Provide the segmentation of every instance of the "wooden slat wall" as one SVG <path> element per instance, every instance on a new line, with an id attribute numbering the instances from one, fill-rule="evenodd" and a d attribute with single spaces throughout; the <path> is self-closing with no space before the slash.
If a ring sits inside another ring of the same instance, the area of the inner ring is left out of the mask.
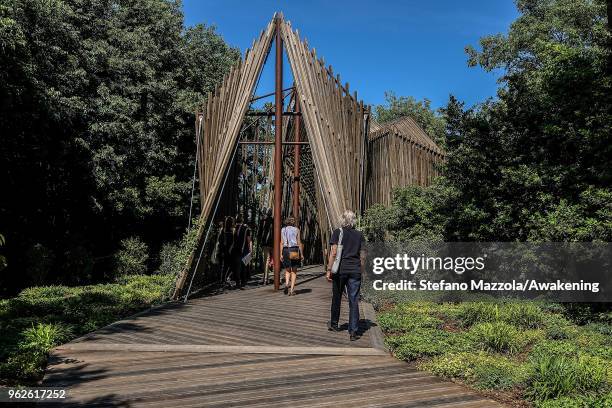
<path id="1" fill-rule="evenodd" d="M 438 174 L 438 166 L 445 160 L 445 153 L 427 135 L 411 117 L 403 117 L 393 121 L 382 124 L 374 122 L 368 138 L 367 154 L 368 164 L 368 170 L 366 178 L 365 205 L 367 208 L 376 203 L 387 205 L 391 203 L 393 189 L 399 187 L 410 185 L 428 186 Z"/>
<path id="2" fill-rule="evenodd" d="M 243 59 L 238 65 L 234 66 L 213 93 L 209 93 L 206 105 L 203 111 L 204 119 L 203 127 L 199 134 L 200 140 L 198 140 L 200 169 L 201 203 L 200 227 L 198 233 L 198 249 L 203 243 L 208 219 L 212 212 L 235 148 L 241 127 L 253 93 L 271 44 L 274 32 L 274 18 L 246 53 Z M 189 258 L 183 271 L 178 278 L 173 298 L 178 297 L 183 289 L 189 275 L 193 271 L 197 250 Z"/>
<path id="3" fill-rule="evenodd" d="M 365 153 L 365 116 L 369 110 L 357 98 L 357 94 L 350 95 L 348 91 L 349 85 L 342 86 L 339 77 L 333 78 L 331 67 L 326 68 L 324 61 L 317 58 L 316 52 L 300 39 L 298 32 L 292 30 L 290 23 L 283 21 L 281 25 L 281 34 L 291 67 L 306 129 L 312 152 L 313 160 L 324 199 L 324 206 L 333 226 L 337 226 L 342 213 L 346 208 L 361 213 L 361 200 L 364 182 L 361 167 Z"/>

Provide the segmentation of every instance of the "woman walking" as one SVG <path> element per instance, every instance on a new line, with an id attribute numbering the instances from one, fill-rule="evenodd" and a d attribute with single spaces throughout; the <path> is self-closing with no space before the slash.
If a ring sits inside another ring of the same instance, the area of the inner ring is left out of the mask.
<path id="1" fill-rule="evenodd" d="M 290 216 L 285 221 L 285 226 L 281 231 L 281 260 L 283 268 L 285 268 L 285 286 L 284 293 L 290 295 L 294 295 L 295 293 L 294 289 L 297 275 L 297 268 L 303 259 L 303 245 L 301 241 L 300 233 L 299 229 L 295 226 L 295 218 Z"/>

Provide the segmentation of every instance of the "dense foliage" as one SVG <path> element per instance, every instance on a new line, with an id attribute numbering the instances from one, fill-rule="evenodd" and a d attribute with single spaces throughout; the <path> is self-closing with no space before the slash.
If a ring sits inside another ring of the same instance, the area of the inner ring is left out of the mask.
<path id="1" fill-rule="evenodd" d="M 6 0 L 0 6 L 0 126 L 2 134 L 0 149 L 0 223 L 7 245 L 1 249 L 9 265 L 0 276 L 0 286 L 5 294 L 30 285 L 50 283 L 83 284 L 104 280 L 115 265 L 123 265 L 115 254 L 123 239 L 138 238 L 149 248 L 148 269 L 155 268 L 159 261 L 158 253 L 163 243 L 177 238 L 187 225 L 194 150 L 192 119 L 195 107 L 238 59 L 240 52 L 227 46 L 213 28 L 200 25 L 186 29 L 179 1 L 153 0 L 120 1 L 114 0 Z"/>
<path id="2" fill-rule="evenodd" d="M 612 156 L 612 70 L 610 45 L 611 37 L 607 24 L 606 3 L 602 0 L 532 0 L 516 2 L 521 16 L 511 25 L 507 35 L 500 34 L 482 38 L 480 51 L 468 46 L 469 63 L 490 70 L 499 68 L 505 72 L 496 99 L 467 109 L 452 96 L 437 120 L 445 123 L 445 143 L 448 155 L 442 178 L 429 189 L 409 188 L 396 192 L 393 205 L 389 209 L 372 208 L 365 217 L 372 238 L 380 238 L 386 221 L 379 216 L 391 217 L 386 233 L 396 236 L 411 236 L 425 230 L 449 240 L 511 241 L 516 240 L 579 241 L 612 240 L 612 168 L 609 161 Z M 394 97 L 378 112 L 411 112 L 424 128 L 428 128 L 416 106 L 427 106 L 408 99 L 401 103 Z M 432 138 L 439 138 L 436 131 L 429 131 Z"/>
<path id="3" fill-rule="evenodd" d="M 47 354 L 50 349 L 71 339 L 111 323 L 118 319 L 167 299 L 174 284 L 174 275 L 166 274 L 158 274 L 149 276 L 126 276 L 119 279 L 117 283 L 73 287 L 61 286 L 53 286 L 31 287 L 23 291 L 16 297 L 0 301 L 0 379 L 20 383 L 38 380 L 47 362 Z"/>
<path id="4" fill-rule="evenodd" d="M 520 17 L 512 24 L 507 35 L 498 34 L 481 39 L 480 50 L 468 46 L 469 64 L 489 70 L 499 69 L 504 72 L 496 98 L 470 108 L 451 96 L 447 106 L 434 113 L 427 103 L 389 95 L 387 104 L 376 109 L 381 122 L 409 113 L 435 141 L 441 140 L 437 124 L 442 124 L 447 161 L 442 170 L 443 175 L 429 187 L 409 186 L 394 190 L 391 206 L 376 205 L 368 209 L 361 223 L 369 240 L 488 241 L 612 241 L 612 139 L 612 58 L 609 16 L 612 5 L 602 0 L 516 0 Z M 612 406 L 612 322 L 609 305 L 513 303 L 495 301 L 446 304 L 408 300 L 399 295 L 365 293 L 380 308 L 379 323 L 387 335 L 386 343 L 398 358 L 416 362 L 420 368 L 459 381 L 516 404 L 531 404 L 543 408 Z"/>
<path id="5" fill-rule="evenodd" d="M 379 323 L 387 335 L 386 343 L 397 358 L 417 362 L 418 366 L 439 375 L 461 381 L 477 389 L 494 391 L 503 399 L 527 399 L 539 407 L 608 407 L 612 401 L 612 314 L 602 314 L 597 321 L 585 326 L 577 326 L 562 312 L 566 310 L 554 304 L 465 302 L 458 304 L 439 304 L 423 302 L 409 302 L 385 308 L 379 316 Z"/>

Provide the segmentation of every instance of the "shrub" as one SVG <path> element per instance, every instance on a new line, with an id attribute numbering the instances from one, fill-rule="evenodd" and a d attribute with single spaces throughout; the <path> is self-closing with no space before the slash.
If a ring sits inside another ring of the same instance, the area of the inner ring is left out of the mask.
<path id="1" fill-rule="evenodd" d="M 603 395 L 597 396 L 590 395 L 584 396 L 563 397 L 556 399 L 539 402 L 537 405 L 538 408 L 608 408 L 612 406 L 612 393 L 608 393 Z"/>
<path id="2" fill-rule="evenodd" d="M 573 357 L 560 354 L 540 353 L 533 354 L 530 360 L 532 371 L 526 395 L 534 401 L 542 401 L 576 394 L 578 395 L 593 392 L 601 391 L 606 384 L 608 374 L 606 364 L 598 358 L 585 356 Z"/>
<path id="3" fill-rule="evenodd" d="M 393 311 L 383 313 L 379 315 L 378 322 L 381 328 L 386 331 L 394 331 L 401 330 L 403 331 L 412 330 L 416 328 L 440 328 L 443 322 L 441 319 L 421 313 L 407 314 L 403 314 L 394 309 Z"/>
<path id="4" fill-rule="evenodd" d="M 612 360 L 612 337 L 609 323 L 603 312 L 599 312 L 599 320 L 584 326 L 577 326 L 560 313 L 566 307 L 545 303 L 509 302 L 469 302 L 457 304 L 438 304 L 430 302 L 418 301 L 399 304 L 380 315 L 379 323 L 384 330 L 396 334 L 385 340 L 396 357 L 407 360 L 419 360 L 418 367 L 444 377 L 460 379 L 475 388 L 502 390 L 514 389 L 513 395 L 519 396 L 518 390 L 537 407 L 558 408 L 589 407 L 606 407 L 611 406 L 612 370 L 608 369 Z"/>
<path id="5" fill-rule="evenodd" d="M 56 254 L 50 249 L 39 243 L 37 243 L 26 249 L 24 256 L 25 263 L 23 267 L 26 276 L 21 277 L 28 283 L 35 285 L 40 284 L 46 281 L 56 259 Z"/>
<path id="6" fill-rule="evenodd" d="M 40 376 L 44 367 L 48 350 L 53 347 L 68 340 L 74 335 L 79 335 L 96 329 L 132 313 L 162 301 L 168 295 L 175 277 L 167 275 L 148 276 L 144 275 L 128 276 L 119 277 L 118 283 L 71 287 L 58 286 L 32 287 L 21 292 L 17 297 L 0 301 L 0 373 L 2 378 L 14 381 L 35 380 Z"/>
<path id="7" fill-rule="evenodd" d="M 121 249 L 116 253 L 114 258 L 115 270 L 115 274 L 119 276 L 125 275 L 142 274 L 146 273 L 146 263 L 149 257 L 148 252 L 148 246 L 137 237 L 133 237 L 121 240 Z"/>
<path id="8" fill-rule="evenodd" d="M 420 368 L 427 369 L 435 374 L 443 377 L 460 379 L 481 389 L 509 389 L 524 383 L 526 376 L 525 370 L 521 368 L 520 364 L 516 363 L 505 357 L 499 356 L 494 356 L 483 352 L 477 353 L 464 353 L 458 353 L 446 354 L 442 356 L 434 357 L 431 361 L 421 364 Z"/>
<path id="9" fill-rule="evenodd" d="M 159 257 L 161 262 L 157 273 L 178 276 L 184 267 L 189 257 L 195 248 L 197 243 L 197 233 L 200 223 L 198 220 L 194 220 L 193 225 L 183 236 L 181 240 L 164 244 L 160 252 Z"/>
<path id="10" fill-rule="evenodd" d="M 547 339 L 555 340 L 559 340 L 568 339 L 571 337 L 575 336 L 577 331 L 573 325 L 567 319 L 560 315 L 556 314 L 552 314 L 547 317 L 545 325 L 545 331 Z"/>
<path id="11" fill-rule="evenodd" d="M 411 361 L 422 357 L 438 355 L 444 352 L 449 346 L 449 334 L 440 330 L 430 329 L 417 329 L 399 336 L 390 336 L 385 339 L 386 344 L 397 358 L 402 360 Z"/>
<path id="12" fill-rule="evenodd" d="M 501 319 L 506 322 L 521 328 L 532 329 L 542 327 L 545 319 L 545 314 L 538 306 L 532 303 L 522 302 L 515 303 L 504 304 L 501 311 Z"/>
<path id="13" fill-rule="evenodd" d="M 17 347 L 17 351 L 10 356 L 6 363 L 2 364 L 1 369 L 3 376 L 9 376 L 15 379 L 34 379 L 40 375 L 45 365 L 48 353 L 52 348 L 64 342 L 70 335 L 70 331 L 64 326 L 60 324 L 44 324 L 40 323 L 25 330 L 22 334 L 22 338 Z"/>
<path id="14" fill-rule="evenodd" d="M 606 323 L 592 323 L 584 327 L 587 329 L 606 336 L 611 336 L 610 339 L 612 336 L 612 324 Z"/>
<path id="15" fill-rule="evenodd" d="M 394 212 L 393 208 L 388 208 L 381 204 L 375 204 L 366 210 L 365 214 L 362 220 L 362 229 L 369 242 L 385 241 L 390 227 L 393 224 Z"/>
<path id="16" fill-rule="evenodd" d="M 474 341 L 481 349 L 496 352 L 506 352 L 513 353 L 520 350 L 522 342 L 520 338 L 523 335 L 513 326 L 503 322 L 497 322 L 491 323 L 487 322 L 478 324 L 472 327 L 470 334 Z"/>
<path id="17" fill-rule="evenodd" d="M 470 301 L 459 305 L 456 316 L 460 321 L 464 327 L 468 327 L 478 323 L 493 322 L 499 320 L 499 307 L 497 304 L 481 302 L 471 303 Z"/>

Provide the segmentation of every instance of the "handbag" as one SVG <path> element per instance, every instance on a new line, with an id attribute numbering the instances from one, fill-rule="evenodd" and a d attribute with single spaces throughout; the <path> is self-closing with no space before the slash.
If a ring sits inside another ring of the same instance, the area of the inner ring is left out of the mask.
<path id="1" fill-rule="evenodd" d="M 301 260 L 300 259 L 300 255 L 299 250 L 291 250 L 293 251 L 289 251 L 289 259 L 293 261 Z"/>
<path id="2" fill-rule="evenodd" d="M 343 237 L 343 230 L 344 229 L 340 228 L 339 236 L 339 240 L 337 245 L 336 256 L 333 263 L 331 270 L 332 274 L 336 274 L 338 272 L 342 255 L 342 251 L 343 247 L 342 243 Z"/>

